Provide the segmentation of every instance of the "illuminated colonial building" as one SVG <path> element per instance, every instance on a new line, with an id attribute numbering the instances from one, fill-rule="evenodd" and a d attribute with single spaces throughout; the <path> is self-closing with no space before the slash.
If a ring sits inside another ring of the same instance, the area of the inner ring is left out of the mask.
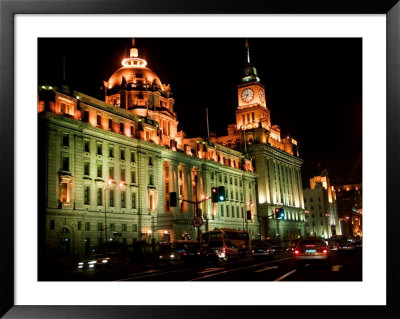
<path id="1" fill-rule="evenodd" d="M 316 176 L 310 179 L 310 188 L 306 188 L 304 191 L 304 201 L 306 209 L 306 219 L 308 223 L 308 230 L 310 235 L 325 238 L 330 238 L 330 237 L 342 234 L 341 227 L 338 216 L 338 210 L 336 198 L 336 192 L 334 186 L 331 186 L 327 170 L 323 170 L 320 176 Z"/>
<path id="2" fill-rule="evenodd" d="M 178 123 L 170 87 L 162 83 L 155 73 L 147 67 L 147 62 L 139 57 L 137 48 L 132 48 L 129 57 L 122 61 L 122 65 L 105 83 L 105 102 L 73 90 L 66 86 L 54 87 L 46 85 L 40 86 L 38 106 L 39 118 L 39 230 L 41 254 L 49 256 L 86 254 L 94 246 L 101 246 L 104 241 L 117 241 L 129 245 L 136 241 L 154 242 L 187 238 L 197 239 L 196 228 L 191 224 L 194 216 L 194 205 L 180 200 L 177 208 L 170 206 L 169 192 L 177 192 L 178 198 L 193 201 L 205 199 L 210 196 L 212 186 L 225 185 L 227 200 L 223 203 L 212 203 L 209 199 L 200 204 L 203 220 L 201 231 L 222 227 L 248 230 L 252 239 L 257 238 L 259 230 L 256 196 L 256 176 L 250 159 L 237 150 L 200 138 L 185 138 L 184 133 L 177 130 Z M 247 211 L 251 211 L 251 220 L 246 220 Z"/>
<path id="3" fill-rule="evenodd" d="M 280 127 L 276 124 L 272 124 L 270 110 L 267 104 L 265 89 L 261 83 L 255 67 L 250 62 L 249 48 L 246 41 L 247 57 L 242 80 L 237 89 L 238 99 L 238 105 L 236 111 L 236 123 L 228 125 L 228 136 L 212 137 L 212 141 L 235 149 L 239 149 L 252 158 L 255 165 L 257 176 L 257 206 L 261 236 L 268 238 L 279 238 L 283 240 L 292 241 L 305 234 L 305 221 L 301 172 L 301 166 L 303 162 L 299 157 L 297 141 L 291 137 L 281 138 Z M 282 207 L 285 212 L 284 220 L 276 220 L 274 210 Z"/>
<path id="4" fill-rule="evenodd" d="M 340 185 L 336 186 L 337 203 L 339 220 L 342 226 L 342 232 L 345 237 L 349 238 L 358 237 L 362 237 L 362 215 L 363 211 L 362 206 L 362 184 L 348 184 L 346 185 Z"/>

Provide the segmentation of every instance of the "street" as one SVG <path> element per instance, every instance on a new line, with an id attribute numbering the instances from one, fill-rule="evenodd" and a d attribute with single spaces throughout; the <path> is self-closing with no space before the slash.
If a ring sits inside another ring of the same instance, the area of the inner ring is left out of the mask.
<path id="1" fill-rule="evenodd" d="M 282 254 L 277 256 L 272 260 L 264 260 L 260 259 L 254 260 L 249 256 L 244 257 L 229 261 L 222 261 L 217 264 L 199 265 L 190 266 L 180 263 L 170 264 L 148 263 L 143 264 L 119 265 L 106 269 L 91 271 L 79 271 L 75 270 L 68 273 L 64 273 L 63 277 L 56 280 L 88 281 L 362 281 L 362 253 L 360 249 L 355 255 L 332 253 L 331 265 L 320 265 L 306 264 L 301 268 L 295 266 L 292 255 L 288 254 Z M 48 280 L 54 280 L 55 278 L 48 278 Z"/>

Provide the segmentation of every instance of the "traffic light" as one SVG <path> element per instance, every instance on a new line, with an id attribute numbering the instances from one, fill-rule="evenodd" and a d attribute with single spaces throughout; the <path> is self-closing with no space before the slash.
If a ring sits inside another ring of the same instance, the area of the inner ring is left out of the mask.
<path id="1" fill-rule="evenodd" d="M 278 219 L 279 219 L 280 215 L 279 217 L 280 209 L 279 208 L 275 208 L 275 218 Z"/>
<path id="2" fill-rule="evenodd" d="M 280 208 L 279 213 L 279 217 L 282 219 L 284 219 L 285 214 L 284 213 L 284 209 L 282 208 Z"/>
<path id="3" fill-rule="evenodd" d="M 225 187 L 223 186 L 219 186 L 218 189 L 217 193 L 218 195 L 218 200 L 219 202 L 224 201 L 226 200 Z"/>
<path id="4" fill-rule="evenodd" d="M 175 192 L 170 192 L 170 206 L 173 207 L 177 207 L 177 193 Z"/>
<path id="5" fill-rule="evenodd" d="M 282 208 L 275 208 L 275 215 L 276 219 L 284 219 L 284 209 Z"/>
<path id="6" fill-rule="evenodd" d="M 212 187 L 211 192 L 211 198 L 213 203 L 215 203 L 219 201 L 218 198 L 218 188 L 216 187 Z"/>

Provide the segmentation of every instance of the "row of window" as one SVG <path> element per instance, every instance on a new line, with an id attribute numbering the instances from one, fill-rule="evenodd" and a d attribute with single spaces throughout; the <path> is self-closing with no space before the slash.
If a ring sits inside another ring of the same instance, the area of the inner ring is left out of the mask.
<path id="1" fill-rule="evenodd" d="M 96 167 L 96 177 L 101 178 L 103 178 L 103 165 L 102 163 L 98 163 Z M 86 176 L 90 176 L 90 162 L 88 161 L 84 161 L 84 175 Z M 133 185 L 137 183 L 136 175 L 137 177 L 136 170 L 131 170 L 130 175 L 130 181 Z M 114 166 L 109 166 L 108 178 L 110 179 L 114 179 L 115 177 L 115 170 Z M 126 170 L 123 166 L 120 169 L 120 181 L 126 181 Z"/>
<path id="2" fill-rule="evenodd" d="M 102 188 L 97 188 L 97 191 L 96 196 L 97 194 L 96 202 L 97 206 L 102 206 L 103 204 L 104 189 Z M 84 203 L 85 205 L 89 205 L 91 204 L 90 191 L 91 187 L 89 186 L 84 186 Z M 109 207 L 114 207 L 115 205 L 115 190 L 111 188 L 108 192 L 108 203 Z M 126 208 L 126 191 L 121 191 L 120 194 L 120 207 L 122 208 Z M 131 196 L 131 208 L 136 210 L 137 206 L 137 193 L 132 191 Z"/>
<path id="3" fill-rule="evenodd" d="M 225 205 L 227 206 L 221 205 L 221 216 L 224 217 L 226 213 L 226 217 L 241 218 L 243 219 L 244 217 L 244 207 L 241 207 L 240 211 L 238 206 L 237 205 L 235 210 L 235 206 L 233 206 Z M 236 211 L 236 215 L 235 213 Z"/>
<path id="4" fill-rule="evenodd" d="M 125 129 L 124 131 L 125 124 L 121 122 L 114 122 L 110 117 L 108 120 L 108 129 L 114 132 L 124 134 Z M 84 110 L 83 112 L 82 121 L 88 123 L 89 121 L 89 111 Z M 96 119 L 96 124 L 98 127 L 102 127 L 102 116 L 99 114 L 97 114 Z M 132 125 L 130 125 L 130 133 L 133 137 L 135 134 L 135 127 Z"/>
<path id="5" fill-rule="evenodd" d="M 104 230 L 103 223 L 101 222 L 97 223 L 97 228 L 93 230 L 92 223 L 88 222 L 85 222 L 85 231 L 95 230 L 99 231 L 103 231 Z M 120 226 L 118 230 L 123 231 L 128 231 L 137 232 L 138 226 L 137 228 L 137 224 L 132 224 L 131 228 L 132 229 L 128 230 L 128 225 L 126 224 L 120 224 Z M 109 230 L 112 231 L 116 231 L 117 229 L 116 225 L 115 223 L 111 223 L 107 225 Z M 55 228 L 55 222 L 54 220 L 50 220 L 50 230 L 54 230 Z M 77 229 L 78 230 L 82 230 L 82 222 L 78 220 Z M 61 229 L 67 231 L 69 231 L 65 228 Z"/>
<path id="6" fill-rule="evenodd" d="M 235 186 L 238 186 L 238 179 L 237 177 L 233 178 L 232 176 L 229 176 L 229 184 L 232 185 L 233 185 L 233 181 Z M 225 174 L 222 178 L 222 174 L 218 174 L 219 176 L 219 182 L 222 183 L 222 179 L 224 176 L 224 183 L 227 184 L 228 184 L 228 176 L 226 175 Z M 214 180 L 215 178 L 214 172 L 211 172 L 211 180 Z M 242 187 L 243 183 L 242 184 L 242 179 L 239 179 L 239 186 Z M 249 182 L 249 188 L 251 188 L 251 184 Z"/>

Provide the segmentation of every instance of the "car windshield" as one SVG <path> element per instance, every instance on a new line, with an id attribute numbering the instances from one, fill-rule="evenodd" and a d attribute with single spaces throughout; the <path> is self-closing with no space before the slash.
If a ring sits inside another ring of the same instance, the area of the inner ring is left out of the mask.
<path id="1" fill-rule="evenodd" d="M 215 248 L 222 247 L 223 245 L 223 244 L 222 240 L 218 240 L 214 241 L 210 241 L 209 243 L 209 247 L 211 248 Z"/>

